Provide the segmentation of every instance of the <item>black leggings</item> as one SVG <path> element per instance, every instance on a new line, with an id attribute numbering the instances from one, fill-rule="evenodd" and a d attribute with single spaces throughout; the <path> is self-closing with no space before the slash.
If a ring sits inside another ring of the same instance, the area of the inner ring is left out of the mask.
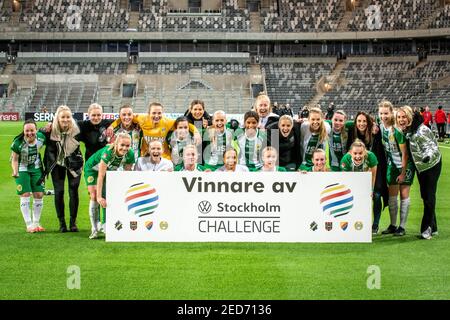
<path id="1" fill-rule="evenodd" d="M 420 186 L 420 191 L 424 206 L 422 223 L 421 224 L 421 233 L 425 231 L 429 227 L 431 227 L 433 232 L 437 231 L 436 212 L 435 214 L 436 199 L 437 185 L 438 181 L 441 171 L 442 164 L 442 160 L 437 164 L 431 168 L 418 174 L 418 179 Z"/>
<path id="2" fill-rule="evenodd" d="M 55 194 L 54 199 L 57 216 L 61 224 L 65 219 L 65 213 L 64 192 L 66 172 L 67 172 L 69 191 L 69 197 L 70 219 L 71 224 L 74 224 L 76 220 L 79 204 L 79 197 L 78 188 L 81 180 L 81 176 L 73 177 L 71 173 L 64 167 L 56 165 L 51 174 L 54 187 Z"/>

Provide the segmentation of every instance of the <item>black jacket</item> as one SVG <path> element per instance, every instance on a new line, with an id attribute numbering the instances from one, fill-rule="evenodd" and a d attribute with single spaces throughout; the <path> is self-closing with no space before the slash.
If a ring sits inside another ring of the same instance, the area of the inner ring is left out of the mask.
<path id="1" fill-rule="evenodd" d="M 43 162 L 45 171 L 44 172 L 44 176 L 48 176 L 51 172 L 55 166 L 58 156 L 58 142 L 50 139 L 51 132 L 40 131 L 45 134 L 46 138 L 46 146 L 44 154 L 44 158 Z M 82 168 L 83 164 L 82 159 L 82 155 L 79 146 L 72 154 L 67 157 L 64 163 L 65 167 L 74 171 L 81 175 Z M 75 140 L 79 140 L 79 135 L 75 136 Z"/>
<path id="2" fill-rule="evenodd" d="M 277 142 L 272 143 L 271 139 L 272 135 L 272 130 L 278 130 L 279 139 L 278 143 L 279 161 L 279 166 L 284 167 L 289 164 L 295 163 L 296 168 L 298 168 L 302 161 L 301 152 L 300 147 L 301 149 L 301 124 L 294 121 L 294 125 L 288 137 L 283 137 L 279 131 L 278 122 L 273 122 L 267 127 L 266 125 L 268 140 L 268 145 L 277 146 L 273 144 Z"/>
<path id="3" fill-rule="evenodd" d="M 90 120 L 78 121 L 77 124 L 80 130 L 79 138 L 77 139 L 85 144 L 85 160 L 87 161 L 95 152 L 104 147 L 108 143 L 106 137 L 106 130 L 111 124 L 115 120 L 106 119 L 102 119 L 98 125 L 91 124 Z"/>

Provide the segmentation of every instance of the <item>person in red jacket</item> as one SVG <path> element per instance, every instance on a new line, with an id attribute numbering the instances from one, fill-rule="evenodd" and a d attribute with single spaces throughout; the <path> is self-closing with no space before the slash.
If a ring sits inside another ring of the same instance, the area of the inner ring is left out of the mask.
<path id="1" fill-rule="evenodd" d="M 425 106 L 425 110 L 422 114 L 422 115 L 424 122 L 423 121 L 424 125 L 425 125 L 431 129 L 431 126 L 433 122 L 432 113 L 430 111 L 429 106 Z"/>
<path id="2" fill-rule="evenodd" d="M 434 118 L 435 118 L 435 122 L 438 130 L 439 140 L 439 141 L 443 141 L 446 133 L 445 131 L 446 119 L 446 114 L 444 110 L 442 110 L 442 106 L 438 106 L 438 110 L 436 110 Z"/>

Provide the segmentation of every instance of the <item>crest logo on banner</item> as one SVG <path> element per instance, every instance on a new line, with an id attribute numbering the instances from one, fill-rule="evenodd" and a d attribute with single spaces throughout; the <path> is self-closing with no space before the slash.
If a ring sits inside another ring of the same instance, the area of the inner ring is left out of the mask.
<path id="1" fill-rule="evenodd" d="M 353 207 L 353 202 L 354 198 L 350 189 L 346 186 L 342 184 L 337 183 L 327 186 L 321 193 L 321 197 L 320 202 L 324 214 L 332 216 L 336 218 L 342 216 L 347 215 Z"/>
<path id="2" fill-rule="evenodd" d="M 331 231 L 333 227 L 333 223 L 331 222 L 325 222 L 325 228 L 327 231 Z"/>
<path id="3" fill-rule="evenodd" d="M 141 182 L 136 184 L 131 185 L 128 189 L 125 196 L 125 204 L 127 205 L 127 209 L 129 213 L 139 217 L 149 215 L 154 213 L 159 204 L 159 197 L 155 189 L 148 184 Z"/>
<path id="4" fill-rule="evenodd" d="M 130 228 L 133 232 L 134 231 L 137 229 L 137 221 L 130 221 Z"/>
<path id="5" fill-rule="evenodd" d="M 145 223 L 145 227 L 148 228 L 146 229 L 150 231 L 152 229 L 153 225 L 153 221 L 146 221 Z"/>
<path id="6" fill-rule="evenodd" d="M 340 222 L 340 226 L 343 231 L 346 231 L 348 227 L 348 222 Z"/>

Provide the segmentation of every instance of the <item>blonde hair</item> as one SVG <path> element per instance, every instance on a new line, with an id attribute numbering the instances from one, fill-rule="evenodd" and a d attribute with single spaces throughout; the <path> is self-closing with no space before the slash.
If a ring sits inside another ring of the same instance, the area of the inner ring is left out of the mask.
<path id="1" fill-rule="evenodd" d="M 363 141 L 362 141 L 359 139 L 355 139 L 355 140 L 351 145 L 349 149 L 349 153 L 350 152 L 354 149 L 353 148 L 359 147 L 363 148 L 364 160 L 365 161 L 367 160 L 368 156 L 368 154 L 366 146 Z"/>
<path id="2" fill-rule="evenodd" d="M 327 138 L 327 133 L 325 125 L 323 119 L 323 114 L 320 108 L 316 107 L 314 107 L 310 109 L 308 120 L 310 121 L 312 112 L 320 115 L 322 121 L 321 122 L 318 130 L 319 136 L 319 143 L 323 143 Z"/>
<path id="3" fill-rule="evenodd" d="M 92 110 L 97 109 L 98 109 L 102 112 L 100 113 L 103 113 L 103 109 L 101 105 L 97 103 L 92 103 L 89 107 L 87 111 L 88 111 L 88 114 L 90 114 Z"/>
<path id="4" fill-rule="evenodd" d="M 281 123 L 281 121 L 285 120 L 290 122 L 291 126 L 293 126 L 294 122 L 292 117 L 289 115 L 282 115 L 279 119 L 278 123 Z"/>
<path id="5" fill-rule="evenodd" d="M 253 107 L 253 109 L 256 113 L 258 104 L 259 101 L 264 99 L 268 101 L 269 109 L 269 113 L 272 112 L 272 107 L 270 99 L 268 95 L 264 93 L 260 93 L 256 98 Z"/>
<path id="6" fill-rule="evenodd" d="M 388 108 L 391 113 L 391 117 L 389 120 L 389 125 L 393 125 L 395 124 L 394 109 L 393 105 L 390 101 L 386 100 L 383 100 L 379 103 L 378 108 L 379 109 L 384 108 Z"/>
<path id="7" fill-rule="evenodd" d="M 396 112 L 395 117 L 395 122 L 396 126 L 398 126 L 397 115 L 399 111 L 403 111 L 404 112 L 407 119 L 408 119 L 408 123 L 407 127 L 409 127 L 411 125 L 413 118 L 413 111 L 411 107 L 407 105 L 404 106 L 400 107 L 399 107 Z"/>
<path id="8" fill-rule="evenodd" d="M 69 112 L 72 121 L 69 125 L 69 129 L 66 131 L 71 131 L 76 124 L 75 121 L 72 116 L 72 112 L 71 110 L 68 106 L 62 105 L 57 108 L 52 124 L 52 131 L 56 132 L 54 133 L 59 133 L 61 132 L 61 128 L 59 124 L 59 119 L 60 115 L 64 112 Z"/>
<path id="9" fill-rule="evenodd" d="M 276 148 L 272 146 L 268 146 L 266 147 L 262 150 L 261 156 L 262 155 L 263 157 L 265 153 L 270 152 L 275 152 L 278 158 L 278 152 Z"/>
<path id="10" fill-rule="evenodd" d="M 122 139 L 129 139 L 131 143 L 131 138 L 129 134 L 124 132 L 120 132 L 122 133 L 117 134 L 115 138 L 114 143 L 111 144 L 110 149 L 111 150 L 112 148 L 117 155 L 118 144 L 118 141 Z"/>

